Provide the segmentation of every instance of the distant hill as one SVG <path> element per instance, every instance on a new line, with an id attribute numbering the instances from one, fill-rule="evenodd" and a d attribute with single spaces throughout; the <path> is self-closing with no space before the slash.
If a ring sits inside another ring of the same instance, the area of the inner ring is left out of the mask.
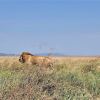
<path id="1" fill-rule="evenodd" d="M 33 55 L 47 56 L 66 56 L 64 54 L 56 53 L 37 53 Z M 12 54 L 0 53 L 0 56 L 19 56 L 19 54 Z M 33 53 L 32 52 L 32 54 L 33 54 Z"/>
<path id="2" fill-rule="evenodd" d="M 12 54 L 0 53 L 0 56 L 17 56 L 17 54 Z"/>

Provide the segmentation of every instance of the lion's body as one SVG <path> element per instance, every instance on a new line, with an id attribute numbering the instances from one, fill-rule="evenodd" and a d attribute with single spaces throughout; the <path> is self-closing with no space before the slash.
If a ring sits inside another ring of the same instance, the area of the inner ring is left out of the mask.
<path id="1" fill-rule="evenodd" d="M 20 62 L 29 64 L 43 66 L 51 66 L 53 63 L 51 58 L 47 56 L 36 56 L 31 54 L 27 52 L 23 52 L 21 55 L 19 60 Z"/>

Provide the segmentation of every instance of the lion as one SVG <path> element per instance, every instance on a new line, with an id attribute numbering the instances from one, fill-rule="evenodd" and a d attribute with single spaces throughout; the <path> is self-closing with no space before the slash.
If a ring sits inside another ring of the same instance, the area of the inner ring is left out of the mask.
<path id="1" fill-rule="evenodd" d="M 53 66 L 53 63 L 51 58 L 47 56 L 40 56 L 34 55 L 28 52 L 22 52 L 22 53 L 19 58 L 19 60 L 21 63 L 25 63 L 33 65 L 43 66 L 47 67 L 51 66 L 49 67 Z"/>

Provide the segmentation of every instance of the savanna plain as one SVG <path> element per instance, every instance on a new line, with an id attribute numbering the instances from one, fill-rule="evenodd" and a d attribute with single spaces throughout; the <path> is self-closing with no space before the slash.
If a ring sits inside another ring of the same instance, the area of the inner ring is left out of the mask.
<path id="1" fill-rule="evenodd" d="M 45 66 L 39 66 L 33 65 L 23 64 L 18 61 L 19 57 L 0 57 L 0 100 L 100 100 L 100 57 L 52 57 L 52 60 L 54 60 L 54 63 L 52 67 L 45 68 Z"/>

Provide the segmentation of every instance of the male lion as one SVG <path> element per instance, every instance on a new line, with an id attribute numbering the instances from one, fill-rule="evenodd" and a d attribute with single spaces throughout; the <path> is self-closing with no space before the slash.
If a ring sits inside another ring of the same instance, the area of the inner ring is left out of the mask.
<path id="1" fill-rule="evenodd" d="M 50 68 L 53 64 L 52 59 L 50 57 L 46 56 L 40 56 L 32 55 L 32 54 L 27 52 L 23 52 L 20 56 L 19 60 L 21 63 L 25 63 L 35 65 L 49 67 L 50 65 Z"/>

